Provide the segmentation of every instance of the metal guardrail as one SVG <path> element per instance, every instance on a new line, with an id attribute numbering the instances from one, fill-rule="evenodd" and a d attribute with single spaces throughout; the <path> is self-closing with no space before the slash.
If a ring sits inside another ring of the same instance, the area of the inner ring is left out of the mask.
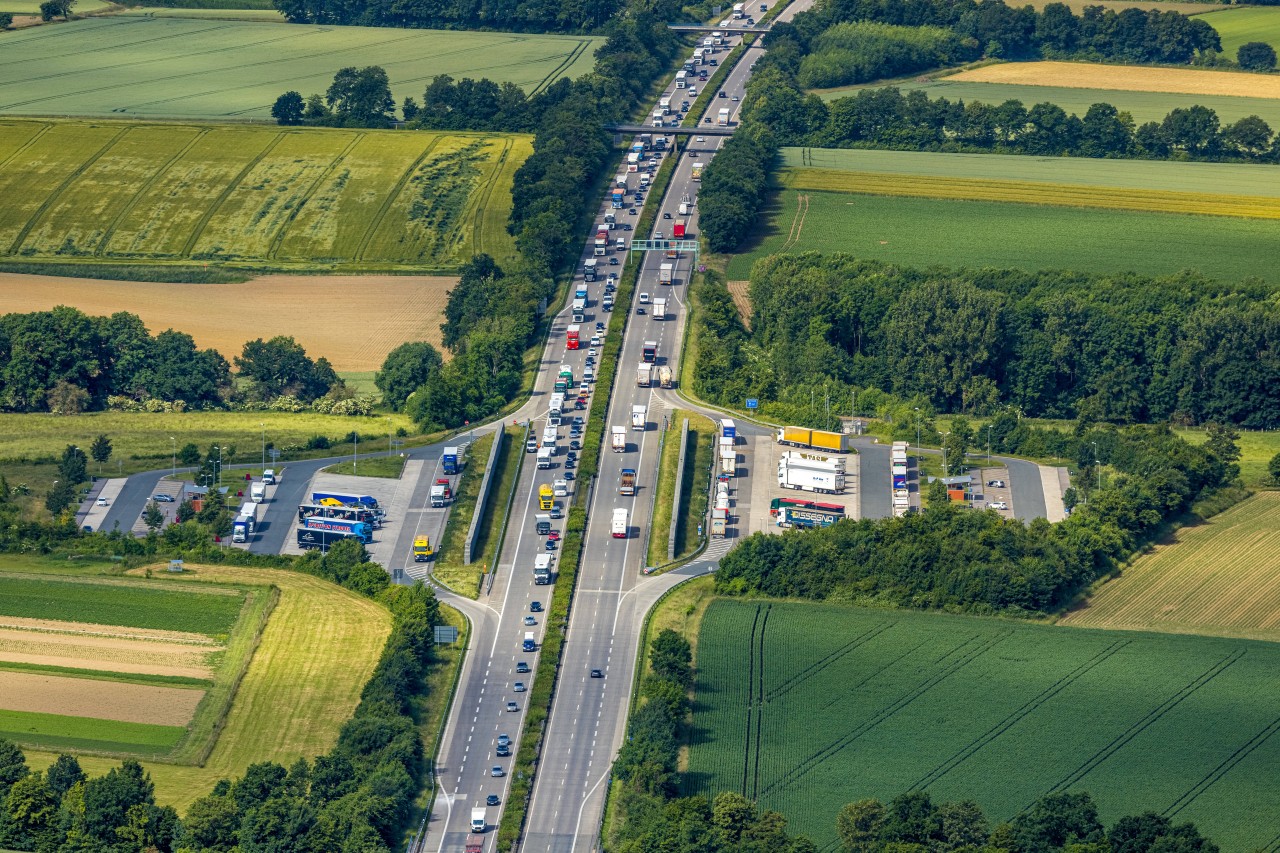
<path id="1" fill-rule="evenodd" d="M 464 565 L 470 565 L 472 561 L 472 553 L 476 537 L 480 529 L 484 516 L 484 510 L 487 500 L 488 492 L 497 466 L 496 462 L 506 436 L 505 428 L 499 427 L 494 433 L 494 440 L 492 444 L 486 469 L 483 476 L 469 528 L 464 544 Z"/>

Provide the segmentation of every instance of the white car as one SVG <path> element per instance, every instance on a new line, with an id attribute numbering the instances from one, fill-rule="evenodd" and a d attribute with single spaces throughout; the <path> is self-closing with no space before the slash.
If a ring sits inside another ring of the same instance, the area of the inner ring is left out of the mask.
<path id="1" fill-rule="evenodd" d="M 989 508 L 1000 510 L 1008 510 L 1009 508 L 1007 502 L 1003 501 L 995 501 L 988 504 Z"/>
<path id="2" fill-rule="evenodd" d="M 97 506 L 104 507 L 108 506 L 109 504 L 108 500 L 104 497 L 99 497 L 95 502 Z"/>
<path id="3" fill-rule="evenodd" d="M 701 136 L 697 137 L 696 138 L 696 142 L 701 143 L 705 142 L 705 138 Z"/>
<path id="4" fill-rule="evenodd" d="M 555 480 L 553 484 L 553 495 L 556 497 L 567 497 L 567 481 L 563 480 Z"/>
<path id="5" fill-rule="evenodd" d="M 642 305 L 647 305 L 650 301 L 650 297 L 649 293 L 645 292 L 640 292 L 638 302 Z"/>

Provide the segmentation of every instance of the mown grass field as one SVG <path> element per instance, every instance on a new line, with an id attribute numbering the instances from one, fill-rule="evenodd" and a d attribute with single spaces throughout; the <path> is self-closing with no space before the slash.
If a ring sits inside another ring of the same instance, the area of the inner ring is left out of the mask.
<path id="1" fill-rule="evenodd" d="M 218 263 L 313 270 L 405 268 L 421 273 L 451 269 L 481 250 L 505 259 L 515 251 L 505 227 L 514 172 L 532 150 L 528 136 L 200 125 L 20 120 L 0 120 L 0 195 L 10 201 L 0 212 L 0 255 L 27 261 Z"/>
<path id="2" fill-rule="evenodd" d="M 1084 606 L 1063 617 L 1061 624 L 1084 627 L 1163 631 L 1280 640 L 1280 492 L 1262 492 L 1204 523 L 1178 530 L 1171 543 L 1162 544 L 1124 569 L 1119 578 L 1105 582 Z"/>
<path id="3" fill-rule="evenodd" d="M 1234 60 L 1238 49 L 1244 43 L 1258 41 L 1270 44 L 1274 48 L 1280 49 L 1280 8 L 1263 6 L 1225 9 L 1221 11 L 1203 15 L 1201 19 L 1212 26 L 1220 35 L 1224 54 Z"/>
<path id="4" fill-rule="evenodd" d="M 1279 187 L 1265 167 L 1233 164 L 1195 164 L 985 155 L 786 148 L 779 190 L 768 209 L 755 246 L 729 260 L 727 275 L 732 280 L 747 279 L 755 259 L 780 251 L 842 251 L 903 264 L 1036 269 L 1065 268 L 1086 272 L 1132 271 L 1160 276 L 1191 268 L 1216 278 L 1275 277 L 1269 249 L 1280 235 Z"/>
<path id="5" fill-rule="evenodd" d="M 200 633 L 225 639 L 245 602 L 245 591 L 231 587 L 213 586 L 174 588 L 172 584 L 132 580 L 75 578 L 0 573 L 0 615 L 151 629 Z"/>
<path id="6" fill-rule="evenodd" d="M 1095 89 L 1047 85 L 1029 85 L 959 81 L 951 76 L 932 80 L 903 81 L 892 85 L 903 91 L 923 90 L 932 98 L 944 97 L 951 101 L 977 102 L 999 104 L 1009 100 L 1019 100 L 1028 108 L 1037 103 L 1050 102 L 1082 118 L 1094 103 L 1108 103 L 1131 114 L 1138 125 L 1152 120 L 1160 123 L 1172 109 L 1201 105 L 1214 109 L 1224 126 L 1251 115 L 1259 115 L 1273 127 L 1280 125 L 1280 101 L 1274 99 L 1233 96 L 1220 96 L 1123 90 Z M 848 87 L 821 91 L 820 95 L 825 101 L 845 97 L 863 88 L 877 88 L 873 86 Z"/>
<path id="7" fill-rule="evenodd" d="M 1105 822 L 1147 810 L 1194 822 L 1225 850 L 1250 850 L 1271 844 L 1280 815 L 1280 784 L 1273 770 L 1280 758 L 1280 695 L 1258 687 L 1270 681 L 1280 660 L 1280 645 L 1243 640 L 1059 628 L 996 620 L 822 605 L 718 600 L 710 605 L 701 624 L 697 660 L 698 682 L 688 780 L 690 794 L 735 790 L 787 816 L 789 830 L 806 833 L 821 846 L 835 843 L 835 815 L 843 804 L 866 797 L 888 798 L 913 789 L 927 790 L 935 801 L 975 799 L 993 822 L 1013 817 L 1046 792 L 1091 792 Z"/>
<path id="8" fill-rule="evenodd" d="M 242 283 L 157 283 L 6 273 L 0 268 L 0 314 L 42 311 L 66 304 L 93 316 L 108 316 L 122 310 L 138 315 L 153 334 L 172 328 L 191 335 L 200 348 L 214 348 L 230 361 L 241 352 L 245 341 L 282 335 L 293 336 L 313 358 L 324 356 L 358 393 L 380 394 L 372 380 L 390 351 L 406 341 L 427 341 L 448 356 L 441 343 L 441 329 L 448 292 L 458 280 L 450 276 L 265 275 Z M 343 311 L 307 311 L 306 322 L 299 322 L 299 308 L 307 303 L 343 305 Z M 253 305 L 253 311 L 227 310 L 236 305 Z"/>
<path id="9" fill-rule="evenodd" d="M 97 116 L 252 119 L 270 121 L 270 106 L 284 90 L 324 94 L 340 67 L 378 65 L 386 68 L 397 105 L 408 95 L 420 99 L 429 81 L 438 74 L 513 82 L 530 92 L 542 89 L 562 76 L 577 77 L 590 71 L 602 38 L 359 27 L 337 27 L 169 17 L 109 16 L 6 34 L 4 59 L 0 64 L 0 112 L 14 114 Z"/>
<path id="10" fill-rule="evenodd" d="M 313 757 L 331 748 L 343 723 L 349 718 L 380 655 L 391 626 L 390 613 L 376 603 L 320 579 L 290 571 L 189 565 L 190 572 L 171 581 L 176 584 L 204 581 L 233 584 L 272 585 L 280 589 L 280 597 L 248 665 L 216 741 L 202 766 L 143 762 L 155 781 L 157 800 L 181 810 L 208 791 L 219 778 L 240 776 L 251 762 L 276 761 L 287 766 L 301 756 Z M 92 756 L 80 756 L 81 764 L 90 776 L 105 773 L 116 761 Z M 27 751 L 30 766 L 43 768 L 57 757 L 53 752 Z"/>
<path id="11" fill-rule="evenodd" d="M 1052 86 L 1093 89 L 1159 92 L 1262 98 L 1280 98 L 1280 76 L 1225 70 L 1209 70 L 1147 66 L 1108 65 L 1080 62 L 1041 61 L 1037 62 L 1013 62 L 990 65 L 961 72 L 948 78 L 953 81 L 1002 83 L 1039 86 Z"/>

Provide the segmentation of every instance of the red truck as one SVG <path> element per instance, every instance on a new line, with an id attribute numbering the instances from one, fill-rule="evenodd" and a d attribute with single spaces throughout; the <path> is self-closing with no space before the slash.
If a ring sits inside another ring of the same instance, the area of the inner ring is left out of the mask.
<path id="1" fill-rule="evenodd" d="M 674 225 L 673 238 L 678 239 L 684 239 L 686 236 L 686 224 L 683 222 L 678 222 Z"/>
<path id="2" fill-rule="evenodd" d="M 471 833 L 466 836 L 465 843 L 465 853 L 483 853 L 484 841 L 484 836 L 476 833 Z"/>

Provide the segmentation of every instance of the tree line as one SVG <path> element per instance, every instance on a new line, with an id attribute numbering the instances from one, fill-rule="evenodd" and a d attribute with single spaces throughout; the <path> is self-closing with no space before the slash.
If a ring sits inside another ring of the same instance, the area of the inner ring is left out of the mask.
<path id="1" fill-rule="evenodd" d="M 1186 64 L 1199 60 L 1216 60 L 1222 43 L 1215 29 L 1202 19 L 1177 12 L 1131 8 L 1116 11 L 1099 6 L 1086 6 L 1078 16 L 1065 3 L 1050 2 L 1040 11 L 1029 5 L 1018 7 L 990 0 L 832 0 L 774 25 L 764 41 L 771 54 L 779 46 L 782 58 L 790 62 L 810 53 L 814 43 L 832 26 L 848 22 L 864 21 L 911 27 L 929 26 L 950 29 L 984 57 L 1010 59 L 1069 58 L 1137 63 Z"/>
<path id="2" fill-rule="evenodd" d="M 614 765 L 618 826 L 604 848 L 614 853 L 815 853 L 819 848 L 806 836 L 788 834 L 785 815 L 764 809 L 737 791 L 721 791 L 711 798 L 681 795 L 683 780 L 678 770 L 679 747 L 690 738 L 690 692 L 695 684 L 689 640 L 666 628 L 653 639 L 648 650 L 650 670 L 641 681 L 640 696 L 628 721 L 627 738 Z M 904 853 L 908 851 L 982 851 L 992 853 L 1216 853 L 1219 847 L 1201 835 L 1193 823 L 1174 824 L 1170 819 L 1150 811 L 1120 818 L 1109 830 L 1103 826 L 1092 798 L 1085 792 L 1046 794 L 1008 821 L 993 824 L 973 800 L 935 804 L 927 791 L 910 791 L 884 803 L 872 797 L 851 802 L 832 817 L 843 853 Z"/>
<path id="3" fill-rule="evenodd" d="M 137 315 L 121 311 L 108 317 L 91 317 L 74 308 L 61 306 L 45 311 L 0 316 L 0 408 L 14 412 L 50 411 L 64 415 L 88 410 L 140 407 L 144 403 L 166 404 L 172 410 L 221 408 L 234 403 L 267 402 L 286 396 L 307 404 L 344 387 L 330 364 L 324 357 L 312 360 L 292 337 L 248 340 L 234 362 L 243 387 L 234 388 L 230 363 L 214 349 L 198 349 L 191 335 L 170 329 L 152 336 Z"/>
<path id="4" fill-rule="evenodd" d="M 777 74 L 761 82 L 743 116 L 763 123 L 775 133 L 778 144 L 838 148 L 869 148 L 920 151 L 965 152 L 1108 158 L 1164 159 L 1218 162 L 1280 163 L 1280 138 L 1263 118 L 1251 114 L 1225 126 L 1214 109 L 1200 105 L 1172 109 L 1161 121 L 1136 122 L 1130 114 L 1106 102 L 1093 103 L 1082 117 L 1046 101 L 1028 107 L 1014 98 L 1000 104 L 932 98 L 920 90 L 903 93 L 895 88 L 864 89 L 851 96 L 826 102 L 814 95 L 807 95 Z"/>
<path id="5" fill-rule="evenodd" d="M 1275 288 L 1254 282 L 1234 284 L 1208 280 L 1191 273 L 1155 278 L 1135 274 L 1095 275 L 1053 271 L 911 269 L 841 254 L 774 255 L 757 263 L 752 272 L 750 332 L 742 323 L 724 286 L 711 281 L 697 286 L 699 332 L 718 345 L 701 350 L 694 374 L 695 393 L 721 405 L 736 406 L 748 395 L 767 403 L 828 385 L 838 400 L 849 401 L 852 388 L 874 388 L 937 411 L 990 415 L 1009 405 L 1032 417 L 1093 419 L 1121 423 L 1171 422 L 1180 424 L 1227 423 L 1254 429 L 1280 428 L 1280 313 L 1275 306 Z"/>
<path id="6" fill-rule="evenodd" d="M 380 0 L 274 0 L 275 8 L 291 22 L 298 23 L 469 30 L 483 29 L 522 32 L 595 32 L 625 7 L 623 0 L 566 0 L 532 3 L 509 0 L 480 0 L 476 2 L 404 3 Z"/>
<path id="7" fill-rule="evenodd" d="M 306 853 L 310 851 L 346 851 L 350 853 L 385 853 L 402 847 L 402 835 L 426 768 L 416 716 L 433 647 L 433 626 L 440 623 L 439 605 L 429 587 L 391 587 L 386 571 L 369 561 L 360 543 L 342 542 L 323 555 L 313 553 L 297 560 L 297 567 L 382 602 L 393 612 L 393 632 L 351 718 L 343 725 L 334 748 L 312 761 L 300 759 L 287 768 L 272 762 L 253 763 L 239 779 L 223 779 L 193 803 L 181 819 L 173 808 L 156 805 L 151 778 L 136 761 L 127 760 L 101 777 L 88 778 L 73 756 L 61 755 L 47 771 L 32 771 L 14 743 L 0 739 L 0 845 L 13 850 L 100 853 L 227 853 Z"/>

